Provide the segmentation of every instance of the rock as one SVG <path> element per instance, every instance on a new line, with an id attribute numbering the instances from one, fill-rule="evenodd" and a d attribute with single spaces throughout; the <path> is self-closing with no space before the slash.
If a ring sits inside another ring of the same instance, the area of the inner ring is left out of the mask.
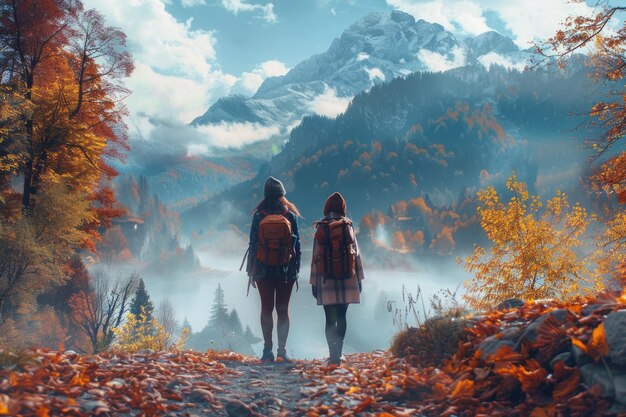
<path id="1" fill-rule="evenodd" d="M 604 328 L 609 349 L 609 359 L 615 364 L 622 365 L 626 365 L 626 310 L 619 310 L 609 314 L 604 321 Z"/>
<path id="2" fill-rule="evenodd" d="M 580 367 L 580 374 L 585 385 L 590 388 L 596 385 L 600 387 L 602 396 L 606 398 L 613 398 L 614 393 L 613 390 L 613 383 L 609 375 L 604 366 L 595 364 L 587 364 Z"/>
<path id="3" fill-rule="evenodd" d="M 481 359 L 485 359 L 494 354 L 501 348 L 507 346 L 511 347 L 514 351 L 516 346 L 514 342 L 500 338 L 498 335 L 494 335 L 487 338 L 483 340 L 478 347 L 480 351 Z"/>
<path id="4" fill-rule="evenodd" d="M 626 375 L 623 374 L 615 376 L 613 380 L 613 384 L 615 392 L 615 397 L 616 401 L 626 406 Z"/>
<path id="5" fill-rule="evenodd" d="M 229 400 L 225 406 L 226 411 L 229 417 L 251 417 L 256 414 L 246 405 L 242 402 L 238 400 Z"/>
<path id="6" fill-rule="evenodd" d="M 591 362 L 591 358 L 586 354 L 579 348 L 575 346 L 572 346 L 571 350 L 573 357 L 576 366 L 581 367 Z"/>
<path id="7" fill-rule="evenodd" d="M 499 304 L 496 308 L 498 310 L 504 310 L 509 309 L 518 308 L 522 307 L 525 303 L 523 300 L 516 298 L 512 298 L 504 301 Z"/>
<path id="8" fill-rule="evenodd" d="M 575 363 L 574 356 L 571 352 L 562 352 L 554 357 L 550 362 L 550 369 L 554 370 L 554 367 L 556 363 L 560 362 L 564 362 L 566 365 L 571 367 Z"/>
<path id="9" fill-rule="evenodd" d="M 602 306 L 601 304 L 587 304 L 582 308 L 581 313 L 584 316 L 588 316 L 594 313 L 594 311 Z"/>
<path id="10" fill-rule="evenodd" d="M 534 343 L 537 339 L 539 327 L 549 316 L 555 319 L 558 325 L 562 326 L 567 322 L 576 320 L 576 316 L 568 310 L 564 309 L 556 309 L 536 319 L 529 325 L 527 327 L 522 334 L 517 343 L 516 349 L 521 348 L 521 345 L 527 343 Z"/>
<path id="11" fill-rule="evenodd" d="M 79 354 L 73 350 L 68 350 L 64 352 L 65 355 L 70 356 L 76 356 Z"/>

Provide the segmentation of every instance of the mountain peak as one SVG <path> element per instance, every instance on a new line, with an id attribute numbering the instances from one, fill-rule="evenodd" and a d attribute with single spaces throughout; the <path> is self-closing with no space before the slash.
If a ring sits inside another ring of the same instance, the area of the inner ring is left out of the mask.
<path id="1" fill-rule="evenodd" d="M 431 70 L 433 60 L 447 60 L 456 62 L 460 45 L 467 51 L 468 63 L 475 64 L 482 55 L 492 52 L 505 56 L 510 53 L 516 54 L 518 49 L 511 39 L 496 32 L 489 32 L 460 42 L 441 25 L 421 19 L 417 20 L 410 14 L 398 10 L 390 12 L 375 12 L 367 14 L 348 27 L 330 46 L 327 51 L 313 56 L 299 63 L 285 75 L 267 78 L 251 98 L 236 97 L 230 100 L 220 100 L 203 115 L 195 120 L 194 124 L 217 123 L 221 121 L 234 122 L 254 122 L 266 125 L 279 125 L 283 132 L 307 114 L 317 113 L 329 115 L 326 111 L 338 112 L 336 102 L 343 102 L 359 93 L 367 90 L 378 84 L 419 71 Z M 432 53 L 442 55 L 440 59 Z"/>

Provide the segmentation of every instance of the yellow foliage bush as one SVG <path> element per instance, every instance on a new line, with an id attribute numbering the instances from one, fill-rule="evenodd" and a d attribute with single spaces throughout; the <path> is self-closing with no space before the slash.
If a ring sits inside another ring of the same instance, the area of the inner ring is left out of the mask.
<path id="1" fill-rule="evenodd" d="M 526 185 L 513 174 L 505 184 L 512 195 L 508 202 L 503 202 L 493 186 L 478 193 L 479 204 L 478 211 L 482 227 L 493 244 L 491 248 L 476 247 L 473 254 L 464 260 L 466 270 L 476 276 L 467 284 L 466 301 L 475 309 L 488 309 L 509 298 L 520 298 L 526 300 L 553 298 L 561 300 L 570 300 L 580 295 L 601 290 L 601 283 L 593 279 L 584 258 L 579 253 L 581 241 L 591 217 L 581 205 L 570 206 L 565 193 L 559 192 L 544 205 L 539 197 L 529 195 Z"/>
<path id="2" fill-rule="evenodd" d="M 189 330 L 184 328 L 181 335 L 176 342 L 171 343 L 172 337 L 166 330 L 164 326 L 155 319 L 146 313 L 143 307 L 142 312 L 138 317 L 131 313 L 128 313 L 125 323 L 121 326 L 112 330 L 116 336 L 116 341 L 113 348 L 132 353 L 144 350 L 161 351 L 168 350 L 178 350 L 182 349 L 188 336 Z"/>

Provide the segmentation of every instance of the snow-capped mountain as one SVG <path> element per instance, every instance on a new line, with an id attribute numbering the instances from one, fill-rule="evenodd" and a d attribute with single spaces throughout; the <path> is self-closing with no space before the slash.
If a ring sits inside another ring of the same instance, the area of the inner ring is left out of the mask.
<path id="1" fill-rule="evenodd" d="M 313 56 L 297 65 L 285 75 L 266 79 L 254 96 L 232 95 L 221 99 L 211 106 L 205 114 L 195 119 L 191 124 L 198 125 L 225 123 L 253 123 L 280 127 L 280 137 L 286 137 L 291 127 L 307 114 L 335 115 L 324 104 L 340 102 L 343 98 L 344 107 L 354 95 L 369 89 L 375 84 L 418 71 L 447 69 L 451 67 L 477 63 L 482 56 L 495 54 L 511 62 L 519 62 L 526 53 L 519 50 L 512 40 L 495 32 L 488 32 L 473 38 L 458 40 L 452 33 L 445 31 L 441 25 L 420 20 L 416 21 L 413 16 L 399 11 L 388 13 L 372 13 L 356 22 L 334 41 L 326 52 Z M 448 67 L 441 68 L 441 63 Z"/>

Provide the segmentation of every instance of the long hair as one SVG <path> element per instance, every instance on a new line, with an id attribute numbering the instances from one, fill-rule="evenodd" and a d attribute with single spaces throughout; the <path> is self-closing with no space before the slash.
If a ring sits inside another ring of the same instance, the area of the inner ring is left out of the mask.
<path id="1" fill-rule="evenodd" d="M 289 201 L 283 196 L 278 198 L 274 197 L 265 197 L 257 206 L 252 213 L 256 213 L 258 211 L 276 211 L 281 205 L 285 207 L 295 214 L 296 216 L 301 217 L 301 215 L 299 211 L 295 205 Z"/>

